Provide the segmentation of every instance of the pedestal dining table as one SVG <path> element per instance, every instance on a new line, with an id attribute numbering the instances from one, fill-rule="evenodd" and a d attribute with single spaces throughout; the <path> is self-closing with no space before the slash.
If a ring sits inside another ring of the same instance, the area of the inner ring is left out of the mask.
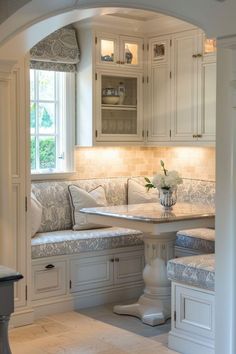
<path id="1" fill-rule="evenodd" d="M 201 204 L 182 203 L 178 203 L 170 210 L 164 210 L 162 206 L 157 203 L 147 203 L 143 204 L 138 204 L 80 209 L 87 215 L 87 220 L 92 223 L 110 226 L 118 226 L 142 231 L 145 250 L 145 267 L 143 273 L 144 285 L 145 283 L 144 293 L 136 303 L 128 305 L 117 305 L 113 308 L 115 313 L 132 315 L 140 318 L 146 324 L 153 326 L 163 323 L 170 317 L 171 311 L 171 284 L 167 277 L 167 273 L 166 266 L 169 259 L 174 258 L 174 247 L 176 231 L 183 229 L 205 227 L 214 227 L 215 217 L 215 211 L 213 207 Z"/>

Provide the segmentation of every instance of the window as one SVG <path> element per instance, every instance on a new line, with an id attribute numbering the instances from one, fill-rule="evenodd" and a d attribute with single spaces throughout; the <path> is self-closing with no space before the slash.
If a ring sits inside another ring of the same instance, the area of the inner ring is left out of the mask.
<path id="1" fill-rule="evenodd" d="M 31 143 L 31 173 L 35 174 L 40 173 L 68 172 L 73 170 L 73 149 L 74 135 L 73 128 L 75 109 L 75 94 L 74 73 L 30 69 L 30 121 Z"/>

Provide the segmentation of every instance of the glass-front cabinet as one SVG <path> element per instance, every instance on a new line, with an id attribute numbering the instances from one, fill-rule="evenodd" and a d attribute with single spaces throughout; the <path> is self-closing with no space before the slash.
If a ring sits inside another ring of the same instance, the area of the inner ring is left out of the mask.
<path id="1" fill-rule="evenodd" d="M 204 55 L 215 55 L 216 53 L 216 39 L 212 38 L 204 38 L 204 46 L 203 44 L 204 50 Z"/>
<path id="2" fill-rule="evenodd" d="M 113 74 L 102 72 L 97 72 L 96 105 L 97 109 L 95 113 L 96 115 L 96 141 L 143 141 L 143 135 L 142 92 L 142 76 L 138 74 L 137 75 Z"/>
<path id="3" fill-rule="evenodd" d="M 96 52 L 96 65 L 115 66 L 124 67 L 134 69 L 141 69 L 143 65 L 143 40 L 142 38 L 114 35 L 112 34 L 100 33 L 95 36 Z"/>

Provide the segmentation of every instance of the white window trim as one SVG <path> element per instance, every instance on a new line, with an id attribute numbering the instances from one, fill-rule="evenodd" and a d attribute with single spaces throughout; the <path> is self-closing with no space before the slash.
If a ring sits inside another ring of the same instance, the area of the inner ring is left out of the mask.
<path id="1" fill-rule="evenodd" d="M 70 73 L 66 73 L 66 79 L 65 81 L 67 97 L 63 101 L 65 102 L 65 106 L 63 107 L 64 111 L 66 117 L 70 117 L 70 124 L 66 128 L 66 151 L 67 167 L 65 171 L 50 171 L 41 172 L 37 171 L 35 173 L 31 171 L 31 180 L 35 180 L 58 179 L 64 179 L 75 175 L 76 171 L 74 171 L 74 166 L 75 144 L 75 75 L 70 75 Z M 61 126 L 60 129 L 65 129 L 65 127 Z M 64 119 L 64 124 L 66 124 Z"/>
<path id="2" fill-rule="evenodd" d="M 47 173 L 36 174 L 31 174 L 31 181 L 52 180 L 55 180 L 64 179 L 64 180 L 71 177 L 75 176 L 76 172 L 77 171 L 72 171 L 70 172 L 54 172 L 49 174 Z"/>

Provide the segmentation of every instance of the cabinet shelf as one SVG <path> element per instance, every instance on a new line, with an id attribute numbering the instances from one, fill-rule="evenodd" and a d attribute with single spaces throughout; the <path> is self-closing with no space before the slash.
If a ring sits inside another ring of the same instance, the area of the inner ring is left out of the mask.
<path id="1" fill-rule="evenodd" d="M 122 110 L 131 111 L 135 111 L 137 110 L 137 106 L 135 105 L 116 105 L 102 104 L 102 110 Z"/>

